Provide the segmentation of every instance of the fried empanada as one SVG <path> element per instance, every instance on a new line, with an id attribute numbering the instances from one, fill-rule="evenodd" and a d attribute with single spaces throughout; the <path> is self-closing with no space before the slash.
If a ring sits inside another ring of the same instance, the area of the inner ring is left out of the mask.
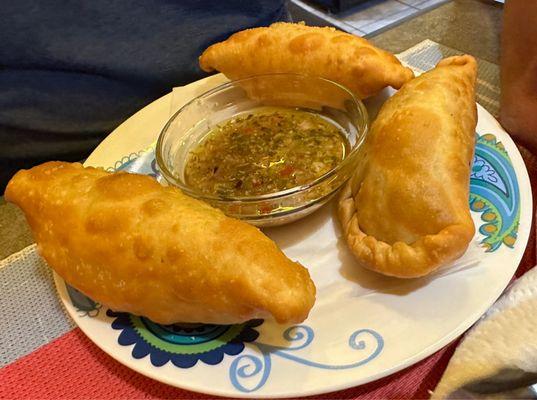
<path id="1" fill-rule="evenodd" d="M 207 72 L 218 70 L 231 79 L 238 79 L 256 75 L 272 73 L 295 73 L 326 78 L 341 84 L 353 91 L 355 95 L 363 99 L 375 94 L 387 86 L 399 88 L 414 76 L 412 70 L 402 66 L 395 56 L 374 46 L 364 39 L 329 27 L 310 27 L 305 25 L 279 22 L 267 27 L 249 29 L 236 33 L 224 41 L 210 46 L 199 58 L 200 67 Z"/>
<path id="2" fill-rule="evenodd" d="M 465 251 L 474 234 L 474 227 L 469 208 L 469 179 L 475 144 L 475 129 L 477 118 L 474 88 L 476 79 L 476 61 L 468 55 L 448 58 L 440 62 L 436 68 L 407 83 L 383 105 L 372 127 L 364 152 L 364 157 L 357 170 L 342 192 L 339 203 L 339 217 L 348 245 L 361 265 L 386 275 L 407 278 L 422 276 L 460 257 Z"/>
<path id="3" fill-rule="evenodd" d="M 255 318 L 273 318 L 280 323 L 301 322 L 306 318 L 315 300 L 315 288 L 305 267 L 288 259 L 273 242 L 252 225 L 225 216 L 222 212 L 184 194 L 176 188 L 162 186 L 148 176 L 124 173 L 108 173 L 101 169 L 84 167 L 80 164 L 51 162 L 17 173 L 8 184 L 5 194 L 7 200 L 16 204 L 23 210 L 30 225 L 40 252 L 51 267 L 71 285 L 93 299 L 117 311 L 124 311 L 145 316 L 158 323 L 195 322 L 222 324 L 238 323 Z"/>

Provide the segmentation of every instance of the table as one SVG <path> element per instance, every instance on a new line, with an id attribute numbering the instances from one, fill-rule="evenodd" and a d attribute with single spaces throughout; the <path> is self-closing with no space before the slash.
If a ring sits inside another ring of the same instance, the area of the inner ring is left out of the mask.
<path id="1" fill-rule="evenodd" d="M 500 29 L 501 8 L 482 1 L 470 0 L 456 0 L 426 13 L 370 38 L 377 45 L 393 52 L 399 52 L 420 42 L 424 39 L 431 39 L 442 44 L 474 55 L 483 60 L 497 64 L 499 56 L 498 38 Z M 405 397 L 411 395 L 416 398 L 426 398 L 429 390 L 433 389 L 440 377 L 456 346 L 454 343 L 414 366 L 391 376 L 362 387 L 349 389 L 335 394 L 337 398 L 383 397 Z M 88 364 L 88 371 L 98 371 L 102 374 L 108 372 L 120 387 L 128 381 L 128 389 L 123 385 L 123 391 L 114 392 L 118 396 L 127 396 L 132 397 L 151 396 L 164 398 L 186 394 L 160 384 L 150 385 L 151 381 L 117 364 L 115 371 L 104 371 L 99 368 L 100 363 L 109 363 L 108 356 L 100 352 L 80 331 L 76 330 L 58 339 L 57 345 L 68 346 L 73 352 L 72 356 L 82 360 Z M 0 259 L 5 257 L 33 243 L 28 228 L 21 213 L 13 206 L 0 199 Z M 35 384 L 47 386 L 49 382 L 40 381 L 39 369 L 47 367 L 47 360 L 54 358 L 54 347 L 48 345 L 38 358 L 23 367 L 35 371 Z M 535 228 L 529 241 L 519 274 L 536 263 Z M 537 167 L 536 157 L 524 149 L 521 150 L 531 176 L 535 202 Z M 66 364 L 65 374 L 71 373 L 68 386 L 72 387 L 86 378 L 81 373 L 72 371 Z M 49 386 L 51 393 L 61 393 L 64 381 Z M 104 396 L 110 388 L 104 388 L 102 393 L 97 387 L 95 392 L 86 394 L 91 397 Z M 206 398 L 202 395 L 189 394 L 194 398 Z M 91 348 L 89 352 L 82 351 L 83 348 Z M 99 375 L 91 377 L 98 381 Z M 400 385 L 393 384 L 401 381 Z"/>
<path id="2" fill-rule="evenodd" d="M 453 48 L 472 55 L 478 58 L 499 65 L 501 22 L 503 7 L 487 0 L 454 0 L 439 7 L 424 13 L 403 23 L 368 38 L 376 45 L 393 53 L 398 53 L 426 39 L 432 40 L 445 46 Z"/>

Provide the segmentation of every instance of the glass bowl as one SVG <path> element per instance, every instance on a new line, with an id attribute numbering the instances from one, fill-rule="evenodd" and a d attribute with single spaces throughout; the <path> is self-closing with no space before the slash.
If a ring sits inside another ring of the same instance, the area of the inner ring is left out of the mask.
<path id="1" fill-rule="evenodd" d="M 295 74 L 271 74 L 256 76 L 223 84 L 190 101 L 172 116 L 163 129 L 158 139 L 156 151 L 156 160 L 162 175 L 168 184 L 178 187 L 186 194 L 220 209 L 229 216 L 243 220 L 257 226 L 275 226 L 291 222 L 310 214 L 331 199 L 338 190 L 353 173 L 361 155 L 361 149 L 368 131 L 368 119 L 367 112 L 362 102 L 343 86 L 326 79 Z M 266 107 L 272 107 L 297 109 L 317 114 L 337 126 L 348 141 L 350 149 L 338 165 L 323 175 L 306 184 L 281 191 L 257 196 L 243 197 L 226 197 L 201 193 L 195 188 L 187 184 L 185 177 L 185 167 L 190 151 L 218 124 L 240 114 L 247 114 Z"/>

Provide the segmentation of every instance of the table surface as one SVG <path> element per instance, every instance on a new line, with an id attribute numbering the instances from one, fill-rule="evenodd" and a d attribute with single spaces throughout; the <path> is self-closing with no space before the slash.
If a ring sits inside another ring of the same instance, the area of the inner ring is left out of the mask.
<path id="1" fill-rule="evenodd" d="M 426 39 L 430 39 L 444 45 L 473 55 L 478 58 L 497 64 L 499 60 L 499 36 L 501 29 L 501 20 L 502 8 L 488 1 L 468 0 L 455 0 L 429 11 L 369 38 L 374 44 L 393 53 L 398 53 Z M 5 202 L 2 196 L 0 200 L 0 260 L 24 248 L 33 242 L 29 229 L 21 212 L 14 206 Z"/>
<path id="2" fill-rule="evenodd" d="M 503 7 L 490 1 L 466 0 L 454 0 L 406 21 L 395 27 L 390 27 L 385 31 L 368 38 L 376 45 L 393 53 L 399 53 L 426 39 L 429 39 L 436 42 L 472 55 L 477 58 L 499 65 L 501 21 Z"/>
<path id="3" fill-rule="evenodd" d="M 11 379 L 12 387 L 18 388 L 31 377 L 34 382 L 34 386 L 47 391 L 49 398 L 55 398 L 65 391 L 63 378 L 53 382 L 48 381 L 50 375 L 41 372 L 50 369 L 53 363 L 53 370 L 61 376 L 70 376 L 69 393 L 76 394 L 79 386 L 84 398 L 88 396 L 87 371 L 92 371 L 94 381 L 105 380 L 111 384 L 101 389 L 96 384 L 94 397 L 109 397 L 112 389 L 116 396 L 145 397 L 171 398 L 186 394 L 166 385 L 150 384 L 146 378 L 122 366 L 112 363 L 114 371 L 110 369 L 110 359 L 87 339 L 77 328 L 56 339 L 53 346 L 48 345 L 3 369 L 5 379 Z M 477 58 L 497 65 L 499 61 L 499 42 L 502 8 L 489 1 L 467 0 L 454 0 L 368 38 L 376 45 L 393 53 L 399 53 L 427 39 L 432 40 L 450 48 L 473 55 Z M 336 393 L 340 398 L 401 397 L 401 392 L 407 397 L 414 393 L 413 397 L 426 398 L 429 390 L 434 389 L 458 342 L 454 343 L 408 369 L 367 385 Z M 22 214 L 15 206 L 8 204 L 0 196 L 0 260 L 22 249 L 33 242 L 27 225 Z M 534 204 L 537 204 L 537 162 L 537 157 L 520 147 L 532 181 Z M 536 263 L 535 229 L 533 230 L 517 276 L 519 276 Z M 65 353 L 78 363 L 74 366 L 63 358 Z M 206 398 L 202 395 L 188 393 L 190 398 Z M 497 78 L 497 67 L 490 69 Z"/>

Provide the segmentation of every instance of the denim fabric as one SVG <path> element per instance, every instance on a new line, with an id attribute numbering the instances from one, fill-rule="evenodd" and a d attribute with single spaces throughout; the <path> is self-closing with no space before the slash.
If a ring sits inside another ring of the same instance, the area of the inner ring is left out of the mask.
<path id="1" fill-rule="evenodd" d="M 182 85 L 198 79 L 206 75 L 198 68 L 198 56 L 210 44 L 224 39 L 232 33 L 249 27 L 265 25 L 288 16 L 283 0 L 60 0 L 19 0 L 3 2 L 0 12 L 0 187 L 0 194 L 10 176 L 19 168 L 31 166 L 49 159 L 79 160 L 85 157 L 108 133 L 129 116 L 145 105 L 170 91 L 173 86 Z"/>

